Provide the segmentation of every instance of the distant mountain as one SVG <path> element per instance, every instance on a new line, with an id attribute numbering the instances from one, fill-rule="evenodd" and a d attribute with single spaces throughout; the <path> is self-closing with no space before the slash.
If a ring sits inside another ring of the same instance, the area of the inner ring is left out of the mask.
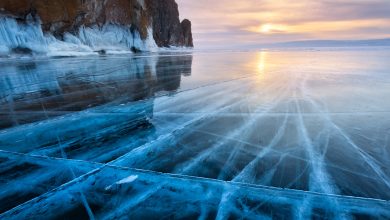
<path id="1" fill-rule="evenodd" d="M 359 40 L 319 40 L 297 41 L 285 42 L 279 43 L 275 43 L 267 45 L 263 45 L 268 48 L 287 47 L 358 47 L 379 46 L 390 46 L 390 38 L 385 38 L 387 39 L 381 39 Z"/>

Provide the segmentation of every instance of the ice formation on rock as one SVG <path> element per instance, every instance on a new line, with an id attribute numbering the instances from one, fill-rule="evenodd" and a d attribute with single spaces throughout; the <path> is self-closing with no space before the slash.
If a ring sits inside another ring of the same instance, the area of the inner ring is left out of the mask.
<path id="1" fill-rule="evenodd" d="M 18 22 L 12 18 L 2 17 L 0 20 L 0 53 L 6 55 L 16 51 L 18 49 L 24 49 L 26 53 L 33 53 L 38 55 L 59 56 L 72 56 L 105 53 L 105 54 L 126 53 L 131 53 L 134 49 L 142 51 L 154 51 L 158 49 L 153 39 L 153 34 L 151 28 L 148 29 L 148 37 L 144 40 L 141 39 L 140 35 L 137 31 L 133 31 L 129 28 L 118 25 L 108 24 L 101 27 L 97 26 L 91 27 L 81 27 L 76 35 L 69 33 L 65 33 L 62 40 L 56 38 L 50 34 L 44 34 L 41 28 L 40 22 L 31 20 L 26 24 Z"/>
<path id="2" fill-rule="evenodd" d="M 0 55 L 5 56 L 13 53 L 26 54 L 43 54 L 51 56 L 66 56 L 90 54 L 124 53 L 146 51 L 154 51 L 159 47 L 193 47 L 193 42 L 191 28 L 191 23 L 187 18 L 180 22 L 178 6 L 175 0 L 165 0 L 161 1 L 149 0 L 139 0 L 135 1 L 123 0 L 111 0 L 103 1 L 99 0 L 75 1 L 54 0 L 48 1 L 36 0 L 14 1 L 5 0 L 0 2 Z"/>

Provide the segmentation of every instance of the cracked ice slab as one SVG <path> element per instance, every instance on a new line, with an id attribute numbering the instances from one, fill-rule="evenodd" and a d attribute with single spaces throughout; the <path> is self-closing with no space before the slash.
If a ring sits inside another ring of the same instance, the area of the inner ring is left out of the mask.
<path id="1" fill-rule="evenodd" d="M 98 167 L 98 164 L 88 163 L 81 161 L 73 161 L 53 158 L 41 157 L 3 151 L 0 151 L 0 205 L 1 209 L 0 212 L 4 212 L 23 203 L 48 192 L 80 176 L 85 174 Z"/>
<path id="2" fill-rule="evenodd" d="M 7 218 L 31 216 L 37 211 L 36 218 L 46 215 L 57 217 L 80 217 L 114 218 L 130 215 L 130 217 L 171 216 L 179 218 L 198 217 L 236 218 L 240 217 L 257 218 L 279 217 L 300 219 L 313 217 L 326 218 L 388 218 L 389 183 L 390 149 L 390 104 L 385 101 L 389 95 L 389 63 L 390 53 L 386 50 L 324 51 L 274 51 L 254 53 L 230 53 L 138 56 L 129 58 L 111 57 L 2 62 L 5 71 L 0 77 L 0 127 L 0 149 L 8 154 L 34 158 L 35 163 L 24 166 L 17 172 L 20 157 L 6 157 L 11 171 L 4 165 L 4 180 L 22 183 L 31 177 L 28 171 L 44 161 L 52 161 L 45 166 L 59 168 L 32 172 L 38 184 L 45 185 L 52 170 L 61 173 L 59 160 L 66 164 L 78 163 L 82 169 L 76 176 L 50 185 L 37 195 L 22 199 L 6 208 L 12 210 L 4 214 Z M 4 192 L 11 193 L 14 189 L 9 184 L 4 186 Z M 59 212 L 51 213 L 45 208 L 50 204 Z M 89 169 L 89 164 L 95 164 L 97 169 Z M 166 174 L 150 172 L 145 170 L 162 172 Z"/>
<path id="3" fill-rule="evenodd" d="M 305 199 L 310 199 L 310 205 L 313 210 L 312 217 L 332 217 L 344 214 L 351 217 L 382 217 L 389 216 L 390 205 L 388 201 L 351 197 L 330 195 L 293 190 L 252 185 L 186 176 L 165 174 L 153 172 L 115 167 L 105 167 L 96 170 L 69 183 L 5 213 L 1 217 L 5 219 L 17 218 L 22 219 L 26 218 L 33 219 L 66 217 L 83 218 L 87 216 L 86 212 L 83 206 L 80 191 L 84 195 L 96 219 L 114 219 L 123 217 L 130 218 L 153 218 L 157 216 L 169 216 L 173 218 L 185 218 L 208 217 L 214 218 L 222 212 L 221 208 L 223 203 L 229 202 L 229 206 L 225 206 L 224 217 L 238 217 L 257 218 L 262 217 L 291 218 L 295 217 Z M 334 207 L 329 206 L 328 200 L 333 200 L 337 202 L 339 210 L 335 212 Z M 224 196 L 227 192 L 229 196 Z"/>

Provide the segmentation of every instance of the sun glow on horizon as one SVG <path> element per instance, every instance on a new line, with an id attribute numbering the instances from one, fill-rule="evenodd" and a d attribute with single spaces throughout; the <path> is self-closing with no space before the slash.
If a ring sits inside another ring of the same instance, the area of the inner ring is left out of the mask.
<path id="1" fill-rule="evenodd" d="M 272 29 L 272 25 L 270 24 L 265 24 L 260 27 L 260 32 L 265 33 L 269 33 Z"/>
<path id="2" fill-rule="evenodd" d="M 245 30 L 254 33 L 261 34 L 274 35 L 293 34 L 308 35 L 317 37 L 318 39 L 325 38 L 333 37 L 334 33 L 338 33 L 340 39 L 347 38 L 351 35 L 347 34 L 354 29 L 370 28 L 372 25 L 376 25 L 378 27 L 385 26 L 389 22 L 385 19 L 372 19 L 370 20 L 360 20 L 358 23 L 356 20 L 334 21 L 302 22 L 304 23 L 290 24 L 282 24 L 268 23 L 257 26 L 250 26 L 244 29 Z M 382 36 L 378 36 L 378 38 L 382 37 L 383 39 L 390 36 L 386 34 Z M 358 33 L 354 35 L 359 36 Z"/>
<path id="3" fill-rule="evenodd" d="M 250 27 L 246 29 L 247 31 L 264 34 L 269 34 L 285 32 L 287 31 L 287 27 L 284 25 L 282 25 L 276 24 L 267 23 L 259 26 Z"/>

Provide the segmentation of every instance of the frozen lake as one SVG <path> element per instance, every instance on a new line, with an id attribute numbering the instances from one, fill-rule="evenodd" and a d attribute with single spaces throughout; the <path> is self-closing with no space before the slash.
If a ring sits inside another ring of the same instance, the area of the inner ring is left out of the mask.
<path id="1" fill-rule="evenodd" d="M 44 218 L 77 219 L 89 218 L 102 219 L 196 218 L 203 219 L 256 219 L 260 218 L 293 219 L 349 219 L 390 218 L 390 48 L 355 49 L 333 49 L 245 52 L 202 52 L 152 55 L 38 59 L 34 60 L 0 60 L 0 214 L 0 219 L 40 219 Z"/>

